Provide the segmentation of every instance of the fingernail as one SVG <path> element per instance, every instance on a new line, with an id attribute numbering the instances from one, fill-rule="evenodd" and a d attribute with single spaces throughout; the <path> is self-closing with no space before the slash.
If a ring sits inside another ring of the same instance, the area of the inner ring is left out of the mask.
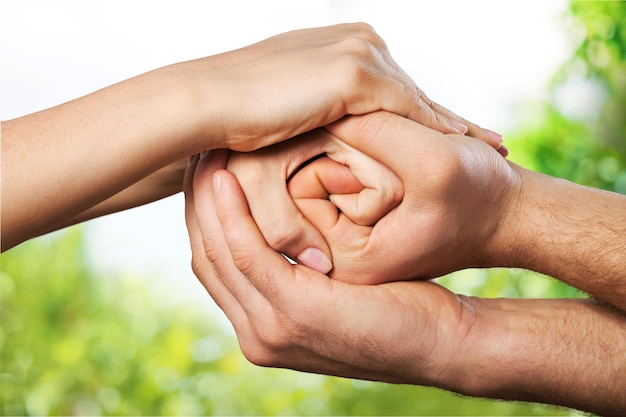
<path id="1" fill-rule="evenodd" d="M 331 262 L 322 251 L 316 248 L 310 247 L 301 252 L 297 259 L 301 264 L 306 266 L 324 274 L 328 273 L 332 268 L 332 264 Z"/>
<path id="2" fill-rule="evenodd" d="M 213 176 L 213 188 L 214 194 L 217 194 L 219 192 L 221 185 L 221 178 L 219 174 L 218 173 L 214 173 Z"/>
<path id="3" fill-rule="evenodd" d="M 502 145 L 497 150 L 502 156 L 506 158 L 509 154 L 509 150 L 506 146 Z"/>
<path id="4" fill-rule="evenodd" d="M 456 120 L 452 119 L 450 119 L 450 123 L 458 132 L 459 133 L 463 134 L 467 133 L 468 129 L 468 127 L 460 122 Z"/>
<path id="5" fill-rule="evenodd" d="M 482 130 L 491 138 L 498 143 L 503 143 L 503 138 L 500 134 L 489 129 L 483 128 Z"/>

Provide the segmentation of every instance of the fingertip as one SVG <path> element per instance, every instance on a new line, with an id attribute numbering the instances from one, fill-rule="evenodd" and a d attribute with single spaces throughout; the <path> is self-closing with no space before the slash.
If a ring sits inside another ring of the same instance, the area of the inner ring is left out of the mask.
<path id="1" fill-rule="evenodd" d="M 456 132 L 457 133 L 465 135 L 468 131 L 469 129 L 467 125 L 460 122 L 454 119 L 448 119 L 449 123 L 451 126 Z"/>
<path id="2" fill-rule="evenodd" d="M 509 154 L 508 148 L 503 145 L 504 140 L 502 135 L 496 132 L 486 128 L 480 128 L 481 133 L 480 137 L 488 144 L 494 148 L 499 153 L 506 158 Z"/>
<path id="3" fill-rule="evenodd" d="M 212 186 L 218 212 L 222 216 L 235 217 L 243 215 L 249 215 L 249 211 L 246 198 L 235 176 L 227 170 L 219 169 L 212 174 Z"/>
<path id="4" fill-rule="evenodd" d="M 297 256 L 297 261 L 303 265 L 308 267 L 316 271 L 321 273 L 326 274 L 332 270 L 333 266 L 331 260 L 320 249 L 313 247 L 308 247 Z"/>
<path id="5" fill-rule="evenodd" d="M 329 199 L 341 212 L 341 213 L 349 218 L 354 224 L 362 226 L 371 226 L 379 219 L 376 213 L 372 213 L 367 209 L 371 209 L 370 205 L 364 204 L 359 204 L 359 193 L 354 193 L 352 194 L 330 194 Z"/>
<path id="6" fill-rule="evenodd" d="M 496 132 L 489 129 L 483 128 L 482 127 L 483 132 L 494 142 L 500 145 L 503 143 L 503 136 Z"/>

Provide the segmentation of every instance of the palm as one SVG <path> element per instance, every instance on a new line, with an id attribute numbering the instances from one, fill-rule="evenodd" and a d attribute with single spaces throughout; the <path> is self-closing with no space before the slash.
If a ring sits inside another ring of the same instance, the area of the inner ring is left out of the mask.
<path id="1" fill-rule="evenodd" d="M 280 366 L 306 371 L 320 372 L 342 376 L 391 382 L 429 384 L 433 369 L 425 369 L 425 364 L 431 363 L 430 356 L 442 356 L 441 346 L 454 352 L 454 341 L 463 339 L 459 336 L 467 322 L 463 304 L 457 296 L 438 284 L 423 281 L 395 282 L 373 286 L 356 285 L 337 281 L 304 267 L 285 264 L 274 273 L 287 285 L 272 285 L 272 289 L 266 296 L 273 314 L 249 314 L 250 332 L 245 332 L 242 348 L 246 349 L 245 344 L 258 346 L 258 339 L 275 338 L 289 341 L 284 345 L 274 346 L 273 358 L 278 359 Z M 384 360 L 380 360 L 381 349 L 386 352 Z M 417 382 L 411 375 L 423 375 Z M 398 373 L 398 369 L 405 369 L 404 374 Z M 416 362 L 415 357 L 423 359 Z M 327 329 L 333 329 L 330 335 Z"/>

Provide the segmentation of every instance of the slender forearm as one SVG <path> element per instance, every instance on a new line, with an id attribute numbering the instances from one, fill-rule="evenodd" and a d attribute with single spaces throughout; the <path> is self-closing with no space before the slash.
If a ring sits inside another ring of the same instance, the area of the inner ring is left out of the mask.
<path id="1" fill-rule="evenodd" d="M 520 169 L 523 180 L 520 194 L 505 222 L 495 251 L 505 255 L 498 266 L 521 267 L 549 275 L 580 289 L 599 299 L 612 304 L 626 311 L 626 196 L 579 185 L 565 180 L 553 178 L 542 174 Z"/>
<path id="2" fill-rule="evenodd" d="M 606 415 L 622 415 L 626 408 L 626 382 L 623 377 L 626 373 L 626 316 L 616 309 L 590 300 L 549 300 L 471 299 L 476 311 L 476 319 L 473 331 L 467 338 L 464 350 L 457 355 L 455 372 L 449 375 L 448 388 L 468 395 L 556 404 Z"/>
<path id="3" fill-rule="evenodd" d="M 5 250 L 29 238 L 46 232 L 54 225 L 61 224 L 114 195 L 162 167 L 201 150 L 203 145 L 210 149 L 212 139 L 208 134 L 203 138 L 198 132 L 199 127 L 192 117 L 199 112 L 190 110 L 198 104 L 184 87 L 184 82 L 179 80 L 176 86 L 170 85 L 174 67 L 167 67 L 120 83 L 65 104 L 27 116 L 2 123 L 2 249 Z M 207 121 L 212 117 L 211 109 L 206 110 Z"/>
<path id="4" fill-rule="evenodd" d="M 42 233 L 47 233 L 99 217 L 118 212 L 150 203 L 173 195 L 182 191 L 182 185 L 186 164 L 186 159 L 169 165 L 150 175 L 125 189 L 106 200 L 88 209 L 74 217 L 68 219 L 64 219 L 62 223 L 50 226 L 49 230 L 46 230 Z"/>

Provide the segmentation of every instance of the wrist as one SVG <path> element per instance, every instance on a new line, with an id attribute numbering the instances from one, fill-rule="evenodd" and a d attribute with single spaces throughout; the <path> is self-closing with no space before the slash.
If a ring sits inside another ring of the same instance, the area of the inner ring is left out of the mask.
<path id="1" fill-rule="evenodd" d="M 518 374 L 526 369 L 519 369 L 519 360 L 524 357 L 524 332 L 517 331 L 515 317 L 517 310 L 514 304 L 508 305 L 511 300 L 499 299 L 483 299 L 469 296 L 468 301 L 474 307 L 474 322 L 472 327 L 454 360 L 450 361 L 450 370 L 449 377 L 444 383 L 444 388 L 470 396 L 506 399 L 520 399 L 510 393 L 517 388 Z M 534 363 L 525 362 L 523 366 L 530 370 L 534 367 Z"/>
<path id="2" fill-rule="evenodd" d="M 535 270 L 536 262 L 530 260 L 536 259 L 545 249 L 539 246 L 537 236 L 547 232 L 552 225 L 549 218 L 553 203 L 551 199 L 553 190 L 558 189 L 558 185 L 549 185 L 553 182 L 562 181 L 558 179 L 525 169 L 513 163 L 509 163 L 518 181 L 510 185 L 503 215 L 498 220 L 498 225 L 487 246 L 487 254 L 488 263 L 485 267 L 498 267 L 521 268 Z"/>
<path id="3" fill-rule="evenodd" d="M 626 196 L 576 184 L 569 181 L 513 166 L 518 172 L 521 180 L 519 189 L 514 194 L 506 214 L 503 218 L 490 246 L 492 266 L 523 268 L 548 275 L 584 291 L 599 299 L 626 311 L 626 276 L 623 266 L 626 261 L 626 253 L 623 249 L 626 245 Z"/>
<path id="4" fill-rule="evenodd" d="M 450 362 L 450 371 L 448 379 L 442 382 L 441 387 L 467 395 L 481 397 L 546 403 L 571 407 L 602 414 L 621 409 L 626 405 L 622 394 L 625 387 L 621 376 L 626 370 L 623 355 L 626 344 L 626 319 L 623 314 L 611 308 L 589 300 L 551 299 L 518 300 L 504 299 L 472 299 L 476 313 L 475 324 L 454 360 Z"/>
<path id="5" fill-rule="evenodd" d="M 264 98 L 269 97 L 274 92 L 270 86 L 265 86 L 268 91 L 259 92 L 262 83 L 252 75 L 249 64 L 251 58 L 249 47 L 180 63 L 160 69 L 167 78 L 177 80 L 177 89 L 182 98 L 182 108 L 186 110 L 178 113 L 185 119 L 190 130 L 191 145 L 195 153 L 205 150 L 216 149 L 230 149 L 240 151 L 250 151 L 263 146 L 262 141 L 273 134 L 263 123 L 270 123 L 259 113 L 266 109 L 253 108 L 255 119 L 250 119 L 249 103 L 255 101 L 253 97 L 261 94 Z M 270 138 L 265 145 L 277 142 Z M 259 127 L 251 126 L 258 121 Z M 269 106 L 266 101 L 263 105 Z"/>
<path id="6" fill-rule="evenodd" d="M 146 74 L 157 87 L 154 102 L 159 111 L 155 114 L 156 121 L 163 129 L 160 136 L 164 141 L 164 147 L 169 149 L 169 155 L 176 156 L 171 162 L 207 150 L 223 148 L 228 147 L 227 136 L 224 128 L 222 111 L 223 105 L 223 89 L 215 74 L 215 70 L 211 66 L 213 56 L 196 60 L 183 62 L 164 67 Z M 172 140 L 175 134 L 176 140 Z"/>

